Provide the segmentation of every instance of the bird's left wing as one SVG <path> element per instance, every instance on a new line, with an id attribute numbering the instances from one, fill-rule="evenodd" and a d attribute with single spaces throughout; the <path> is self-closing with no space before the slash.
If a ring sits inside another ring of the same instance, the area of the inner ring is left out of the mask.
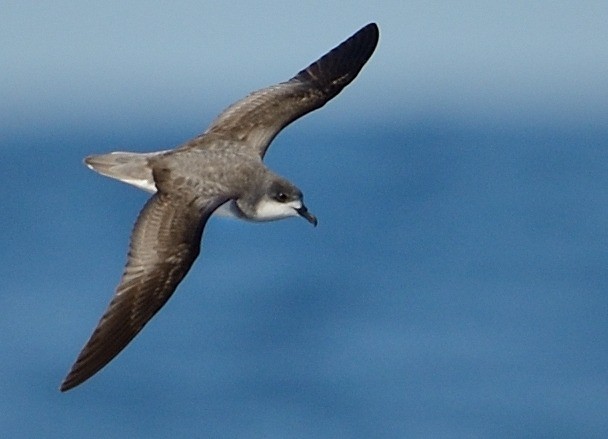
<path id="1" fill-rule="evenodd" d="M 200 243 L 204 226 L 209 216 L 224 200 L 202 200 L 198 198 L 186 199 L 180 194 L 167 194 L 158 191 L 147 203 L 139 215 L 132 233 L 127 262 L 124 273 L 109 306 L 60 387 L 61 391 L 69 390 L 91 377 L 118 355 L 170 298 L 179 283 L 186 275 L 200 251 Z"/>
<path id="2" fill-rule="evenodd" d="M 334 97 L 355 78 L 373 53 L 378 42 L 379 32 L 376 23 L 370 23 L 335 48 L 300 72 L 288 81 L 256 91 L 232 105 L 222 112 L 202 136 L 211 133 L 230 140 L 242 141 L 251 146 L 254 152 L 263 157 L 274 137 L 286 126 L 298 118 L 322 106 Z M 197 138 L 185 145 L 186 148 L 197 147 Z"/>

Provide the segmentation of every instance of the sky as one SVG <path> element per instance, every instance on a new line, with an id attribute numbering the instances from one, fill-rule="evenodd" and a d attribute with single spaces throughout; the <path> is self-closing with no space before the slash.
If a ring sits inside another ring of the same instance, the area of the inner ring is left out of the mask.
<path id="1" fill-rule="evenodd" d="M 608 3 L 600 1 L 510 2 L 387 1 L 373 2 L 257 2 L 239 6 L 220 2 L 4 2 L 0 3 L 0 182 L 4 195 L 0 226 L 0 347 L 0 431 L 13 437 L 369 437 L 606 437 L 608 402 L 607 283 L 608 151 Z M 251 91 L 287 79 L 372 20 L 380 26 L 380 45 L 357 79 L 328 105 L 291 125 L 278 136 L 268 154 L 266 164 L 302 188 L 308 208 L 320 219 L 317 229 L 298 219 L 260 225 L 213 217 L 206 228 L 201 256 L 167 305 L 123 353 L 87 383 L 63 395 L 57 388 L 106 306 L 122 271 L 130 229 L 148 194 L 90 172 L 81 161 L 86 155 L 117 150 L 150 151 L 172 148 L 203 131 L 218 112 Z"/>
<path id="2" fill-rule="evenodd" d="M 297 71 L 305 61 L 316 59 L 326 46 L 334 45 L 368 22 L 378 21 L 383 36 L 373 65 L 361 80 L 366 85 L 352 91 L 347 98 L 356 103 L 364 95 L 380 119 L 385 113 L 400 112 L 409 117 L 424 112 L 458 113 L 462 118 L 475 119 L 485 114 L 488 119 L 504 118 L 526 121 L 530 114 L 545 121 L 605 123 L 608 53 L 605 43 L 608 6 L 603 1 L 507 2 L 351 2 L 347 8 L 331 2 L 307 2 L 296 7 L 293 2 L 259 2 L 255 5 L 226 7 L 225 2 L 174 2 L 170 4 L 142 2 L 105 2 L 96 6 L 79 2 L 3 2 L 0 61 L 3 65 L 0 108 L 9 127 L 19 127 L 32 118 L 59 124 L 73 119 L 92 123 L 101 113 L 107 121 L 126 123 L 116 108 L 140 114 L 145 107 L 168 123 L 184 118 L 173 113 L 183 109 L 201 123 L 201 116 L 212 117 L 218 109 L 251 90 L 285 79 Z M 212 79 L 213 87 L 204 85 Z"/>

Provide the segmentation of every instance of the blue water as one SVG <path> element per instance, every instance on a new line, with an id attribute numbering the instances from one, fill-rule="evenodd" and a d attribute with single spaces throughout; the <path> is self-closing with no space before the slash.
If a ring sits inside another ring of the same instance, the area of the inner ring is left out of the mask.
<path id="1" fill-rule="evenodd" d="M 585 127 L 477 126 L 426 120 L 353 126 L 295 125 L 278 138 L 267 159 L 273 169 L 295 182 L 304 192 L 308 208 L 320 218 L 317 229 L 298 219 L 260 225 L 219 218 L 209 221 L 200 258 L 168 304 L 122 354 L 91 380 L 64 395 L 57 388 L 106 306 L 122 271 L 131 225 L 148 194 L 94 174 L 82 165 L 84 155 L 122 149 L 143 151 L 170 147 L 189 137 L 183 131 L 140 126 L 116 132 L 109 127 L 70 126 L 4 133 L 0 178 L 2 184 L 0 334 L 2 350 L 0 390 L 0 429 L 8 437 L 144 437 L 385 438 L 422 437 L 606 437 L 608 433 L 608 297 L 606 293 L 608 254 L 608 131 Z"/>

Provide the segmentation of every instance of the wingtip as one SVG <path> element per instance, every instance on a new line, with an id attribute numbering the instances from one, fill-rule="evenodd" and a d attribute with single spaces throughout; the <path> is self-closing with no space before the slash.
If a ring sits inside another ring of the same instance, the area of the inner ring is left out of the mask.
<path id="1" fill-rule="evenodd" d="M 74 365 L 65 377 L 61 383 L 59 387 L 60 392 L 64 393 L 64 392 L 68 391 L 77 386 L 88 379 L 89 377 L 82 379 L 79 375 L 74 373 Z"/>
<path id="2" fill-rule="evenodd" d="M 379 33 L 379 27 L 377 23 L 375 22 L 370 22 L 361 29 L 366 29 L 373 30 L 377 33 Z"/>
<path id="3" fill-rule="evenodd" d="M 60 392 L 64 393 L 82 384 L 87 381 L 100 370 L 103 366 L 97 368 L 92 371 L 83 370 L 82 366 L 78 360 L 77 360 L 62 382 L 59 387 Z"/>
<path id="4" fill-rule="evenodd" d="M 379 27 L 377 23 L 375 22 L 370 22 L 357 31 L 355 34 L 368 34 L 374 39 L 377 41 L 379 37 Z"/>
<path id="5" fill-rule="evenodd" d="M 362 34 L 366 34 L 366 37 L 373 41 L 373 46 L 372 53 L 375 48 L 378 42 L 379 38 L 379 27 L 376 22 L 371 22 L 360 29 L 357 33 Z"/>
<path id="6" fill-rule="evenodd" d="M 77 384 L 70 383 L 69 376 L 69 374 L 62 382 L 59 387 L 59 391 L 63 393 L 71 389 L 77 385 Z"/>

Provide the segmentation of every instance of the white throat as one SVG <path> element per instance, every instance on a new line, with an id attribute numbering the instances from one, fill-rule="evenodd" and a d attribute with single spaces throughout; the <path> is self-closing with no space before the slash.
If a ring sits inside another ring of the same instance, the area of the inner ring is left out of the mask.
<path id="1" fill-rule="evenodd" d="M 275 200 L 269 199 L 264 199 L 257 205 L 255 217 L 250 219 L 254 221 L 270 221 L 297 216 L 299 215 L 296 209 L 302 208 L 302 202 L 299 200 L 292 201 L 287 203 L 281 203 Z"/>

